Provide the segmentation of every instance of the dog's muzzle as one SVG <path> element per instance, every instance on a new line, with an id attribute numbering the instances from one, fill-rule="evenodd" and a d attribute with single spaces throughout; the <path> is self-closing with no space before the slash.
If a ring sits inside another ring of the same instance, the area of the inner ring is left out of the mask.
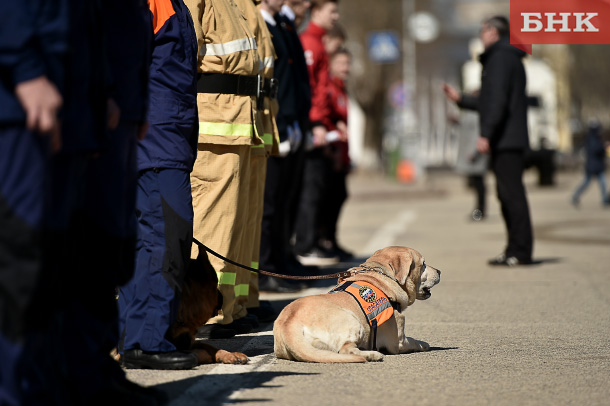
<path id="1" fill-rule="evenodd" d="M 431 295 L 431 288 L 440 282 L 440 278 L 441 272 L 439 269 L 435 268 L 424 263 L 424 272 L 422 273 L 426 275 L 426 280 L 422 282 L 418 293 L 422 300 L 428 299 Z M 434 277 L 430 277 L 429 273 L 435 273 Z"/>

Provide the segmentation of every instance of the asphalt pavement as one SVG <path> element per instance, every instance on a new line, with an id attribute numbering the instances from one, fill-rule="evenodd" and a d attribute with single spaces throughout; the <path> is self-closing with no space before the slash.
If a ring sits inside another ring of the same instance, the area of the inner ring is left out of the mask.
<path id="1" fill-rule="evenodd" d="M 273 353 L 272 324 L 262 326 L 253 333 L 211 343 L 221 348 L 245 353 L 251 358 L 248 365 L 204 365 L 189 371 L 128 370 L 128 377 L 137 383 L 156 386 L 170 394 L 172 406 L 239 404 L 249 405 L 339 405 L 370 404 L 388 405 L 610 405 L 610 209 L 602 208 L 597 185 L 592 184 L 576 210 L 570 203 L 570 195 L 581 179 L 581 173 L 559 173 L 554 187 L 538 187 L 535 173 L 527 172 L 526 179 L 535 237 L 534 264 L 515 268 L 498 268 L 487 265 L 487 260 L 502 252 L 505 242 L 505 231 L 495 193 L 492 176 L 487 176 L 489 215 L 482 221 L 474 222 L 468 217 L 474 203 L 474 193 L 466 188 L 464 179 L 450 172 L 435 171 L 416 184 L 403 186 L 377 174 L 353 174 L 349 180 L 350 198 L 343 212 L 339 229 L 340 242 L 356 254 L 355 260 L 322 270 L 330 274 L 361 263 L 377 249 L 392 245 L 410 246 L 425 255 L 427 263 L 442 270 L 441 283 L 432 289 L 432 298 L 416 302 L 407 313 L 408 335 L 431 344 L 430 352 L 386 356 L 382 362 L 362 364 L 309 364 L 276 359 Z M 335 281 L 322 281 L 296 294 L 262 294 L 278 310 L 297 297 L 325 292 Z"/>

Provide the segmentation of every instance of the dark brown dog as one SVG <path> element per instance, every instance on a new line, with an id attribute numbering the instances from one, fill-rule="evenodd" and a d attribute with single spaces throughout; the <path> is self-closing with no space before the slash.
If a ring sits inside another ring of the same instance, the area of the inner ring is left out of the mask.
<path id="1" fill-rule="evenodd" d="M 184 283 L 177 320 L 166 334 L 166 338 L 174 344 L 179 351 L 191 351 L 196 354 L 199 364 L 221 363 L 234 364 L 244 364 L 248 362 L 248 357 L 241 353 L 233 353 L 216 348 L 212 345 L 195 340 L 196 334 L 199 328 L 218 312 L 222 305 L 222 297 L 217 288 L 218 281 L 216 273 L 204 253 L 195 260 L 191 259 Z M 115 347 L 110 354 L 116 361 L 120 361 L 120 355 Z"/>
<path id="2" fill-rule="evenodd" d="M 216 315 L 222 304 L 222 297 L 217 288 L 218 281 L 216 273 L 207 258 L 207 254 L 203 251 L 196 260 L 191 260 L 184 283 L 177 320 L 168 332 L 166 337 L 181 351 L 193 351 L 197 356 L 199 364 L 219 363 L 236 364 L 244 364 L 248 362 L 248 357 L 241 353 L 231 353 L 195 339 L 198 329 L 202 326 L 212 317 Z"/>

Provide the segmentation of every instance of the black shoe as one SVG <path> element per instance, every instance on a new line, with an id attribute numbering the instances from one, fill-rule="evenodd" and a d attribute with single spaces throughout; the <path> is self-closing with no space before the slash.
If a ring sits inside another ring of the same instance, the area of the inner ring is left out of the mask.
<path id="1" fill-rule="evenodd" d="M 248 313 L 245 317 L 244 315 L 244 320 L 250 324 L 252 324 L 253 328 L 258 328 L 260 325 L 258 317 L 250 312 L 248 308 Z"/>
<path id="2" fill-rule="evenodd" d="M 501 254 L 498 256 L 488 261 L 488 264 L 494 266 L 504 266 L 513 267 L 521 265 L 527 265 L 531 264 L 532 260 L 520 260 L 514 256 L 508 256 L 508 258 L 505 254 Z"/>
<path id="3" fill-rule="evenodd" d="M 306 253 L 296 255 L 297 260 L 304 266 L 330 266 L 339 263 L 339 257 L 317 247 L 314 247 L 312 250 Z"/>
<path id="4" fill-rule="evenodd" d="M 287 274 L 294 275 L 312 274 L 316 274 L 320 270 L 316 265 L 306 266 L 302 265 L 296 257 L 296 254 L 290 253 L 288 256 L 286 266 Z"/>
<path id="5" fill-rule="evenodd" d="M 256 315 L 257 319 L 262 323 L 268 323 L 272 322 L 276 319 L 278 315 L 272 308 L 264 306 L 262 304 L 258 307 L 254 308 L 248 308 L 248 313 L 251 314 Z"/>
<path id="6" fill-rule="evenodd" d="M 210 325 L 205 325 L 199 328 L 196 337 L 204 339 L 226 339 L 234 337 L 237 333 L 235 330 L 219 324 L 208 324 Z"/>
<path id="7" fill-rule="evenodd" d="M 338 245 L 336 245 L 333 251 L 333 254 L 337 255 L 339 257 L 340 261 L 348 261 L 354 258 L 354 254 L 344 249 Z"/>
<path id="8" fill-rule="evenodd" d="M 273 309 L 273 304 L 272 306 L 271 301 L 265 300 L 259 300 L 259 307 L 271 309 Z"/>
<path id="9" fill-rule="evenodd" d="M 339 245 L 336 241 L 323 239 L 319 241 L 319 247 L 324 251 L 332 256 L 337 256 L 340 261 L 347 261 L 353 259 L 354 257 L 353 253 L 349 252 Z"/>
<path id="10" fill-rule="evenodd" d="M 321 274 L 319 267 L 315 266 L 304 266 L 294 256 L 288 260 L 286 265 L 285 272 L 286 275 L 297 276 L 315 276 Z M 315 281 L 311 280 L 302 280 L 282 279 L 282 281 L 290 287 L 295 288 L 301 290 L 311 287 L 311 284 Z"/>
<path id="11" fill-rule="evenodd" d="M 300 289 L 299 287 L 290 285 L 288 283 L 281 279 L 273 277 L 261 276 L 259 279 L 259 291 L 262 292 L 285 293 L 297 293 Z"/>
<path id="12" fill-rule="evenodd" d="M 254 328 L 252 324 L 247 320 L 243 318 L 235 320 L 231 323 L 222 326 L 229 329 L 236 331 L 236 334 L 240 335 L 241 334 L 247 334 L 253 331 Z"/>
<path id="13" fill-rule="evenodd" d="M 128 369 L 146 369 L 171 370 L 192 369 L 198 365 L 197 357 L 194 353 L 177 351 L 167 352 L 149 352 L 138 349 L 125 350 L 122 358 L 123 366 Z"/>

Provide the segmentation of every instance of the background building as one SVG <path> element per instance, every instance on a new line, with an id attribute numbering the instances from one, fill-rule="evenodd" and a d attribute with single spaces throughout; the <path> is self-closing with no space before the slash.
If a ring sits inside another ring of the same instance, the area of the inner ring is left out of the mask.
<path id="1" fill-rule="evenodd" d="M 351 150 L 353 161 L 363 169 L 383 168 L 393 175 L 404 159 L 412 162 L 418 178 L 430 167 L 453 166 L 455 162 L 459 129 L 447 118 L 456 115 L 456 108 L 446 101 L 441 89 L 443 81 L 468 90 L 470 77 L 476 77 L 476 68 L 467 78 L 463 76 L 463 67 L 475 64 L 470 51 L 470 41 L 478 36 L 481 21 L 494 15 L 509 15 L 510 1 L 476 0 L 376 0 L 373 7 L 368 0 L 340 1 L 341 21 L 348 34 L 347 45 L 353 55 L 353 66 L 349 89 L 353 100 L 350 121 Z M 593 117 L 597 117 L 605 128 L 610 128 L 610 79 L 606 76 L 610 66 L 610 54 L 606 45 L 534 45 L 532 57 L 526 58 L 529 94 L 538 100 L 538 106 L 530 108 L 529 119 L 532 149 L 538 149 L 544 137 L 548 145 L 569 158 L 579 146 L 584 123 Z M 393 34 L 398 38 L 399 56 L 395 61 L 379 63 L 372 54 L 371 37 L 381 32 Z M 410 16 L 426 12 L 437 24 L 410 24 Z M 416 41 L 417 31 L 425 36 L 436 29 L 432 40 Z M 568 158 L 559 161 L 567 163 L 573 161 Z M 403 28 L 412 25 L 412 31 Z"/>

